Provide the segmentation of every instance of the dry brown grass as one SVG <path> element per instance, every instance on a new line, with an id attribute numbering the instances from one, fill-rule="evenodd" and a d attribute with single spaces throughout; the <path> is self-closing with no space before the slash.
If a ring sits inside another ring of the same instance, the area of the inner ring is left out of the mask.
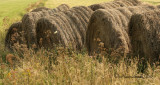
<path id="1" fill-rule="evenodd" d="M 118 63 L 113 62 L 112 56 L 96 55 L 98 56 L 88 56 L 88 54 L 84 52 L 78 53 L 74 51 L 69 49 L 65 49 L 62 47 L 57 47 L 57 48 L 51 51 L 51 52 L 43 50 L 43 49 L 40 50 L 35 53 L 35 52 L 31 50 L 26 53 L 23 54 L 24 58 L 19 60 L 21 61 L 20 62 L 16 62 L 13 67 L 10 66 L 3 61 L 2 63 L 1 61 L 1 71 L 0 75 L 2 83 L 3 84 L 7 85 L 8 84 L 26 84 L 30 85 L 41 84 L 60 84 L 71 85 L 69 84 L 78 85 L 86 85 L 90 84 L 95 85 L 99 84 L 108 85 L 118 85 L 116 84 L 125 85 L 134 85 L 141 84 L 139 85 L 153 84 L 158 85 L 160 82 L 159 83 L 160 73 L 160 68 L 156 67 L 153 71 L 153 67 L 148 66 L 144 73 L 139 73 L 137 69 L 139 68 L 137 65 L 139 60 L 136 58 L 132 59 L 126 58 L 120 60 L 120 58 Z M 12 54 L 7 55 L 12 57 Z"/>

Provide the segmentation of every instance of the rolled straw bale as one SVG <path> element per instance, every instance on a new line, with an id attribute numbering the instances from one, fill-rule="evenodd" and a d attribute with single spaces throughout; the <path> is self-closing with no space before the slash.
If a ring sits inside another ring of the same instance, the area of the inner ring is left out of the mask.
<path id="1" fill-rule="evenodd" d="M 90 8 L 94 11 L 98 10 L 99 9 L 108 9 L 122 7 L 135 6 L 141 5 L 142 3 L 138 0 L 113 0 L 115 1 L 108 2 L 97 4 L 90 5 L 89 8 Z"/>
<path id="2" fill-rule="evenodd" d="M 34 9 L 30 12 L 34 12 L 45 11 L 52 10 L 49 8 L 44 7 L 41 7 Z"/>
<path id="3" fill-rule="evenodd" d="M 61 5 L 58 7 L 52 10 L 49 10 L 45 11 L 45 10 L 37 12 L 32 12 L 25 14 L 23 18 L 22 19 L 22 26 L 24 31 L 26 31 L 26 38 L 28 46 L 29 47 L 35 44 L 36 44 L 36 31 L 35 33 L 36 29 L 35 30 L 36 23 L 40 18 L 53 15 L 55 13 L 62 11 L 68 10 L 69 9 L 68 5 L 62 4 L 64 5 Z"/>
<path id="4" fill-rule="evenodd" d="M 131 50 L 130 40 L 128 34 L 128 26 L 131 16 L 136 13 L 141 13 L 150 10 L 156 9 L 156 7 L 144 6 L 133 6 L 135 7 L 131 7 L 125 8 L 127 7 L 122 7 L 120 8 L 107 10 L 103 9 L 98 10 L 93 13 L 90 20 L 88 27 L 86 38 L 86 45 L 90 55 L 92 55 L 94 52 L 99 53 L 101 50 L 99 45 L 102 43 L 104 44 L 104 46 L 103 48 L 109 49 L 111 48 L 115 50 L 119 49 L 119 48 L 123 49 L 121 51 L 121 53 L 125 53 L 125 54 L 130 52 Z"/>
<path id="5" fill-rule="evenodd" d="M 13 46 L 16 44 L 20 44 L 18 45 L 23 44 L 25 44 L 25 39 L 23 35 L 24 33 L 22 31 L 22 23 L 20 22 L 16 22 L 18 23 L 13 23 L 10 27 L 5 38 L 5 47 L 9 50 L 11 51 L 15 48 Z"/>
<path id="6" fill-rule="evenodd" d="M 65 4 L 62 4 L 58 6 L 58 7 L 53 9 L 53 11 L 57 12 L 58 11 L 65 11 L 69 9 L 70 9 L 69 5 Z"/>
<path id="7" fill-rule="evenodd" d="M 65 47 L 71 46 L 75 49 L 81 49 L 84 45 L 85 41 L 86 33 L 87 26 L 89 22 L 89 20 L 93 11 L 90 8 L 82 6 L 78 6 L 80 7 L 74 7 L 67 11 L 56 13 L 53 15 L 48 17 L 42 18 L 37 22 L 36 32 L 37 34 L 37 45 L 38 43 L 39 47 L 50 48 L 54 47 L 54 44 L 58 45 L 60 44 Z M 48 32 L 49 30 L 50 34 L 45 32 Z"/>
<path id="8" fill-rule="evenodd" d="M 157 5 L 157 8 L 160 8 L 160 5 Z"/>
<path id="9" fill-rule="evenodd" d="M 160 10 L 151 10 L 153 11 L 144 12 L 146 13 L 137 14 L 133 15 L 130 22 L 129 26 L 130 30 L 129 28 L 129 34 L 131 41 L 132 48 L 133 52 L 133 54 L 140 57 L 140 58 L 145 57 L 145 59 L 148 59 L 150 63 L 157 61 L 159 57 L 160 53 Z"/>

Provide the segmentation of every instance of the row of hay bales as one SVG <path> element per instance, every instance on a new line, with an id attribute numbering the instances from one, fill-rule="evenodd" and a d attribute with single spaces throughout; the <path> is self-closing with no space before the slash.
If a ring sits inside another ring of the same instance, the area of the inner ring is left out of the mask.
<path id="1" fill-rule="evenodd" d="M 43 7 L 35 9 L 28 13 L 24 15 L 21 22 L 18 24 L 21 24 L 21 27 L 19 27 L 11 26 L 8 32 L 7 34 L 5 43 L 7 48 L 12 49 L 13 45 L 13 44 L 9 43 L 13 40 L 11 40 L 11 36 L 13 32 L 10 32 L 9 31 L 12 31 L 13 28 L 21 29 L 22 30 L 24 34 L 21 37 L 26 40 L 19 41 L 19 39 L 17 39 L 17 42 L 21 43 L 26 44 L 28 48 L 32 47 L 34 45 L 38 46 L 36 47 L 41 47 L 48 48 L 55 47 L 52 45 L 56 44 L 56 45 L 60 44 L 65 47 L 71 46 L 72 47 L 79 50 L 79 49 L 83 48 L 86 42 L 86 33 L 89 22 L 89 20 L 92 14 L 95 10 L 101 9 L 105 9 L 110 8 L 108 9 L 121 7 L 134 6 L 141 5 L 141 2 L 137 0 L 116 0 L 111 2 L 105 3 L 96 4 L 86 7 L 84 6 L 74 7 L 70 9 L 69 6 L 64 4 L 54 9 L 47 8 Z"/>
<path id="2" fill-rule="evenodd" d="M 94 53 L 100 53 L 101 49 L 100 45 L 103 44 L 103 49 L 104 47 L 106 51 L 110 49 L 111 48 L 115 50 L 119 50 L 120 49 L 124 55 L 124 56 L 129 53 L 134 55 L 132 56 L 138 56 L 141 58 L 145 57 L 145 59 L 150 60 L 148 61 L 152 63 L 155 62 L 159 60 L 160 50 L 160 32 L 159 34 L 160 28 L 160 11 L 159 6 L 155 6 L 144 4 L 144 5 L 128 7 L 122 7 L 113 9 L 109 9 L 105 10 L 106 9 L 100 9 L 94 12 L 91 17 L 89 23 L 87 31 L 86 40 L 86 45 L 88 49 L 90 55 L 94 55 Z"/>
<path id="3" fill-rule="evenodd" d="M 88 26 L 87 34 L 86 38 L 87 42 L 87 47 L 89 51 L 90 54 L 94 53 L 94 50 L 97 54 L 99 46 L 99 45 L 102 41 L 103 42 L 106 48 L 110 48 L 117 49 L 121 47 L 123 51 L 123 53 L 129 53 L 131 51 L 131 47 L 130 40 L 128 34 L 128 29 L 129 31 L 128 25 L 132 16 L 133 15 L 137 13 L 141 13 L 149 11 L 155 9 L 157 9 L 157 7 L 148 5 L 142 5 L 140 6 L 122 7 L 114 9 L 107 9 L 109 10 L 102 9 L 98 10 L 93 13 Z"/>
<path id="4" fill-rule="evenodd" d="M 37 40 L 36 42 L 36 24 L 39 19 L 45 17 L 53 15 L 53 14 L 61 11 L 65 11 L 69 9 L 70 7 L 68 5 L 64 4 L 62 5 L 61 5 L 58 7 L 52 10 L 51 9 L 49 10 L 44 9 L 41 11 L 39 11 L 35 10 L 38 12 L 31 12 L 24 15 L 22 19 L 22 28 L 25 32 L 26 30 L 26 36 L 25 34 L 26 38 L 27 44 L 29 46 L 33 46 L 31 45 L 36 44 Z"/>
<path id="5" fill-rule="evenodd" d="M 37 8 L 32 10 L 32 11 L 28 13 L 23 16 L 22 21 L 18 22 L 12 24 L 8 30 L 5 40 L 5 47 L 9 50 L 13 51 L 14 47 L 15 48 L 14 44 L 18 43 L 20 44 L 24 44 L 28 46 L 26 47 L 29 47 L 33 45 L 34 44 L 36 44 L 36 34 L 35 30 L 36 32 L 35 26 L 36 28 L 36 22 L 41 18 L 47 16 L 49 16 L 57 12 L 69 10 L 67 9 L 71 9 L 70 8 L 68 5 L 64 4 L 61 5 L 53 9 L 48 8 L 44 7 Z M 12 41 L 14 40 L 11 38 L 16 38 L 16 40 Z M 17 31 L 14 30 L 16 29 Z M 14 36 L 17 35 L 19 36 Z"/>
<path id="6" fill-rule="evenodd" d="M 76 50 L 80 50 L 85 47 L 88 49 L 89 55 L 94 55 L 94 53 L 100 53 L 102 47 L 106 50 L 111 49 L 117 50 L 118 49 L 124 56 L 129 53 L 136 56 L 140 56 L 144 57 L 145 56 L 152 62 L 158 59 L 160 53 L 159 32 L 160 18 L 159 13 L 160 6 L 154 6 L 140 2 L 139 0 L 116 0 L 114 1 L 105 3 L 95 4 L 88 6 L 79 6 L 70 8 L 68 5 L 63 4 L 58 7 L 54 9 L 47 8 L 43 7 L 35 9 L 28 13 L 24 15 L 21 22 L 14 23 L 9 29 L 5 41 L 5 46 L 11 50 L 12 50 L 15 43 L 26 44 L 28 48 L 32 48 L 33 45 L 36 45 L 37 49 L 42 47 L 48 49 L 54 48 L 55 46 L 60 45 L 64 47 L 71 47 Z"/>
<path id="7" fill-rule="evenodd" d="M 86 43 L 86 33 L 88 26 L 89 20 L 91 16 L 93 11 L 95 11 L 94 6 L 97 9 L 103 9 L 100 7 L 96 7 L 97 3 L 88 7 L 83 6 L 75 7 L 74 7 L 67 11 L 60 12 L 55 14 L 55 17 L 54 15 L 49 17 L 41 18 L 37 23 L 37 29 L 36 27 L 37 33 L 37 39 L 38 43 L 37 43 L 39 47 L 51 48 L 52 46 L 54 47 L 53 43 L 54 44 L 62 44 L 62 46 L 66 47 L 70 46 L 74 48 L 79 50 L 83 48 Z M 130 1 L 126 0 L 118 0 L 116 1 L 115 1 L 103 4 L 103 3 L 98 5 L 101 6 L 103 6 L 105 8 L 112 8 L 123 7 L 132 6 L 136 6 L 141 4 L 142 3 L 136 0 L 135 1 L 131 0 Z M 56 30 L 58 32 L 55 34 Z M 50 33 L 48 32 L 51 31 Z M 45 30 L 47 31 L 44 31 Z"/>

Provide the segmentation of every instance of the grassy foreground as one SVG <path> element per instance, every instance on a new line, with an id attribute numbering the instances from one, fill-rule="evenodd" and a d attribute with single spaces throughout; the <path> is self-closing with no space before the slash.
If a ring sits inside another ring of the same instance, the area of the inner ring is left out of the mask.
<path id="1" fill-rule="evenodd" d="M 4 19 L 5 16 L 7 16 L 0 26 L 0 63 L 0 85 L 56 85 L 153 85 L 160 85 L 160 67 L 150 67 L 149 64 L 147 68 L 142 75 L 137 69 L 144 69 L 142 63 L 138 64 L 139 59 L 135 58 L 131 59 L 124 58 L 120 59 L 117 57 L 124 57 L 118 55 L 114 53 L 110 55 L 102 55 L 88 56 L 86 49 L 80 52 L 76 52 L 70 49 L 56 48 L 50 52 L 42 49 L 35 53 L 34 51 L 23 48 L 24 52 L 22 56 L 20 50 L 15 53 L 9 54 L 4 48 L 4 43 L 5 29 L 8 28 L 11 23 L 18 21 L 21 17 L 26 12 L 25 8 L 27 8 L 28 4 L 38 1 L 39 0 L 7 0 L 3 1 L 1 0 L 0 7 L 0 12 L 3 11 L 0 15 L 0 19 Z M 89 5 L 95 3 L 99 3 L 107 0 L 48 0 L 45 5 L 47 7 L 53 8 L 61 4 L 65 3 L 71 6 L 84 5 Z M 148 2 L 155 4 L 159 4 L 160 0 L 142 0 Z M 14 5 L 9 4 L 14 2 Z M 3 5 L 4 9 L 1 9 Z M 118 61 L 117 63 L 117 59 L 119 59 Z"/>
<path id="2" fill-rule="evenodd" d="M 137 68 L 138 70 L 137 62 L 138 64 L 138 59 L 121 59 L 117 64 L 112 62 L 114 62 L 114 59 L 110 58 L 117 56 L 113 54 L 112 55 L 111 57 L 108 56 L 99 55 L 99 57 L 88 56 L 86 52 L 86 51 L 81 52 L 77 53 L 69 49 L 57 48 L 51 52 L 40 50 L 36 53 L 30 50 L 30 51 L 26 50 L 24 54 L 24 58 L 16 62 L 14 61 L 8 61 L 8 64 L 3 62 L 1 66 L 1 84 L 10 85 L 14 84 L 15 85 L 68 85 L 151 85 L 151 84 L 155 85 L 159 85 L 160 81 L 160 68 L 156 68 L 153 70 L 150 66 L 145 70 L 144 74 L 140 73 L 138 73 Z"/>

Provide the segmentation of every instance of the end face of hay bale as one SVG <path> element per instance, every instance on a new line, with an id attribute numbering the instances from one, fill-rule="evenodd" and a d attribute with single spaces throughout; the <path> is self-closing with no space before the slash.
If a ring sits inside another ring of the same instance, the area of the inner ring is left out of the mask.
<path id="1" fill-rule="evenodd" d="M 61 12 L 59 12 L 49 17 L 43 18 L 38 21 L 36 29 L 37 35 L 37 39 L 39 46 L 40 47 L 49 48 L 54 47 L 53 44 L 59 45 L 60 43 L 64 47 L 72 46 L 74 50 L 75 49 L 78 50 L 82 48 L 84 45 L 86 38 L 85 40 L 86 34 L 86 30 L 88 25 L 89 19 L 93 11 L 89 8 L 87 7 L 82 6 L 78 7 L 74 7 L 67 11 Z M 45 39 L 45 37 L 48 36 L 44 33 L 48 31 L 49 29 L 51 32 L 50 41 L 52 41 L 51 43 Z M 56 35 L 54 34 L 57 30 L 58 33 Z M 40 39 L 42 40 L 42 44 L 38 42 L 41 40 Z M 59 42 L 55 43 L 56 41 L 60 41 Z M 41 39 L 42 37 L 43 39 L 43 40 Z M 46 44 L 49 43 L 51 44 Z"/>
<path id="2" fill-rule="evenodd" d="M 52 10 L 49 8 L 44 7 L 41 7 L 34 9 L 30 12 L 34 12 L 45 11 Z"/>
<path id="3" fill-rule="evenodd" d="M 43 47 L 47 49 L 49 48 L 50 49 L 56 47 L 53 45 L 63 44 L 65 43 L 62 43 L 64 35 L 63 36 L 63 37 L 61 35 L 60 37 L 59 28 L 59 24 L 54 21 L 50 21 L 53 20 L 51 19 L 56 20 L 55 17 L 51 17 L 53 18 L 42 18 L 39 20 L 38 20 L 36 28 L 37 38 L 37 43 L 38 47 L 41 47 L 39 48 Z"/>
<path id="4" fill-rule="evenodd" d="M 13 49 L 14 49 L 19 46 L 23 44 L 26 44 L 26 41 L 24 37 L 24 32 L 22 30 L 22 23 L 21 22 L 17 22 L 17 23 L 12 24 L 9 29 L 5 38 L 5 46 L 8 50 L 13 51 Z"/>
<path id="5" fill-rule="evenodd" d="M 106 8 L 102 5 L 98 4 L 95 4 L 88 7 L 90 8 L 94 11 L 98 10 L 99 9 L 104 9 Z"/>
<path id="6" fill-rule="evenodd" d="M 121 49 L 121 52 L 119 53 L 128 53 L 129 51 L 129 42 L 126 31 L 124 30 L 125 26 L 123 28 L 122 23 L 123 22 L 119 21 L 119 23 L 117 23 L 118 20 L 123 20 L 117 17 L 120 16 L 118 14 L 118 10 L 116 14 L 116 12 L 113 12 L 117 10 L 109 11 L 104 10 L 100 9 L 102 10 L 97 10 L 97 11 L 93 13 L 92 17 L 91 17 L 87 32 L 87 37 L 86 42 L 87 40 L 87 46 L 89 53 L 90 54 L 92 55 L 94 53 L 99 53 L 101 50 L 101 48 L 105 48 L 107 53 L 107 50 L 111 49 L 116 50 Z M 113 18 L 113 15 L 115 16 L 117 16 Z M 103 46 L 101 46 L 102 44 L 103 42 Z"/>
<path id="7" fill-rule="evenodd" d="M 55 12 L 65 11 L 70 9 L 69 5 L 66 4 L 62 4 L 52 10 L 54 11 Z"/>
<path id="8" fill-rule="evenodd" d="M 25 14 L 23 18 L 22 19 L 22 24 L 23 28 L 26 32 L 26 36 L 27 42 L 28 47 L 31 47 L 32 49 L 32 45 L 38 44 L 35 42 L 37 42 L 36 33 L 36 25 L 37 21 L 41 18 L 51 16 L 55 14 L 53 13 L 55 13 L 68 10 L 69 8 L 69 6 L 65 4 L 63 4 L 58 7 L 52 10 L 47 8 L 44 8 L 45 7 L 35 9 L 34 12 L 32 12 Z M 41 11 L 39 10 L 44 10 L 45 9 L 45 11 Z"/>
<path id="9" fill-rule="evenodd" d="M 123 2 L 132 4 L 134 6 L 141 5 L 143 3 L 139 0 L 116 0 L 119 1 L 123 1 Z"/>
<path id="10" fill-rule="evenodd" d="M 90 8 L 94 11 L 98 10 L 99 9 L 109 9 L 121 7 L 135 6 L 141 5 L 142 3 L 138 0 L 115 0 L 115 1 L 103 3 L 90 5 L 89 8 Z"/>
<path id="11" fill-rule="evenodd" d="M 160 5 L 157 5 L 157 8 L 160 9 Z"/>
<path id="12" fill-rule="evenodd" d="M 31 47 L 33 43 L 34 45 L 36 41 L 35 34 L 36 36 L 35 31 L 35 25 L 38 19 L 40 19 L 42 14 L 41 12 L 31 12 L 26 14 L 25 14 L 22 19 L 22 27 L 25 32 L 25 35 L 27 42 L 28 47 Z"/>
<path id="13" fill-rule="evenodd" d="M 159 35 L 160 31 L 160 15 L 159 17 L 160 13 L 159 10 L 153 10 L 155 11 L 151 11 L 144 13 L 140 14 L 136 14 L 132 16 L 129 26 L 130 30 L 129 29 L 130 40 L 131 38 L 131 43 L 133 51 L 133 54 L 137 56 L 144 57 L 152 63 L 158 60 L 160 52 L 160 39 Z"/>

